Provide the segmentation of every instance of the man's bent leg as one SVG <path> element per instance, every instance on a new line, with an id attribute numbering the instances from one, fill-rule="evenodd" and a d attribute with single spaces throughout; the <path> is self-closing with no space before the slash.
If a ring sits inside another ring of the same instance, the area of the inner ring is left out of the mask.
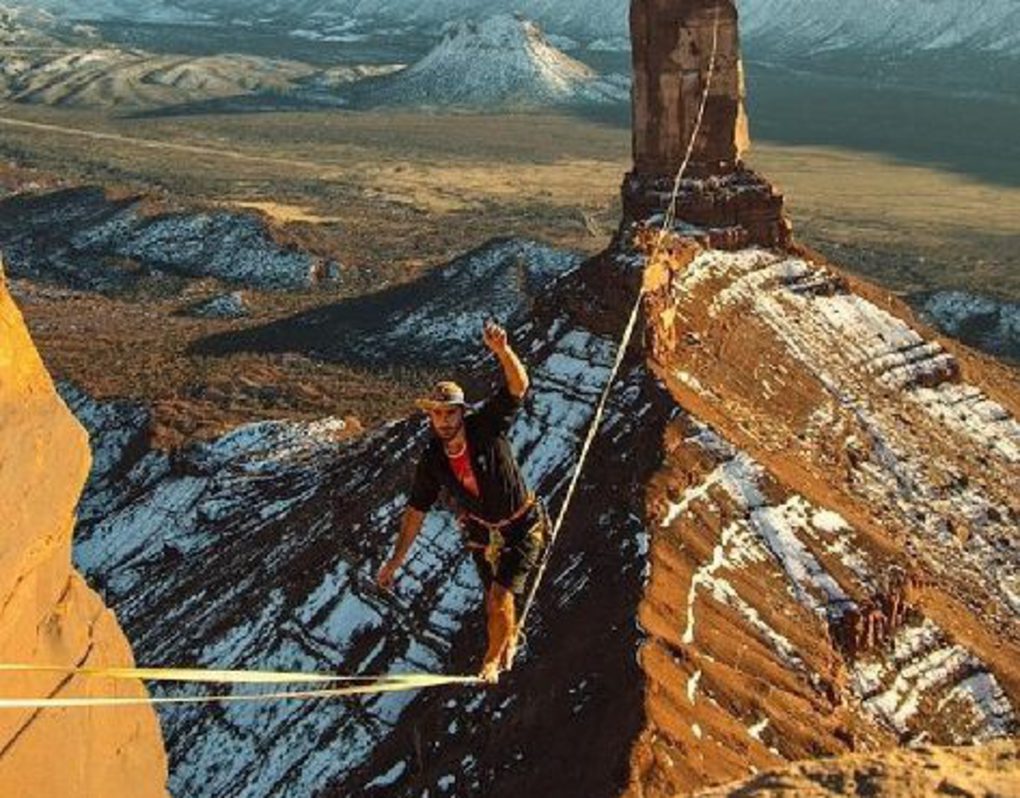
<path id="1" fill-rule="evenodd" d="M 481 672 L 481 677 L 489 681 L 496 681 L 505 653 L 516 625 L 516 612 L 513 593 L 497 583 L 493 583 L 487 592 L 486 599 L 488 638 L 488 645 Z"/>

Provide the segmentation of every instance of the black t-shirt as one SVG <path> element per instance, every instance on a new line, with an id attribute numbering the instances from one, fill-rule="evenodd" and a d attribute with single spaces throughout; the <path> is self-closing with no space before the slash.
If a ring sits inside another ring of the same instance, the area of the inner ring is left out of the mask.
<path id="1" fill-rule="evenodd" d="M 422 452 L 416 469 L 409 503 L 411 507 L 422 512 L 428 512 L 444 488 L 457 504 L 469 513 L 490 522 L 496 522 L 512 516 L 526 502 L 528 491 L 506 435 L 521 402 L 504 386 L 492 395 L 477 412 L 466 414 L 465 429 L 472 466 L 480 491 L 479 498 L 467 491 L 453 473 L 441 441 L 434 436 Z"/>

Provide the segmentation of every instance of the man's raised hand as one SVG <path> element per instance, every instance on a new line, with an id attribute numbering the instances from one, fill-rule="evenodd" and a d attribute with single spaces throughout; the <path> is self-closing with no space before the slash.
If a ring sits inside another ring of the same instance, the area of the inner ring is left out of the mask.
<path id="1" fill-rule="evenodd" d="M 508 344 L 507 330 L 494 321 L 490 320 L 485 323 L 483 334 L 483 338 L 485 343 L 488 348 L 498 355 L 506 351 Z"/>

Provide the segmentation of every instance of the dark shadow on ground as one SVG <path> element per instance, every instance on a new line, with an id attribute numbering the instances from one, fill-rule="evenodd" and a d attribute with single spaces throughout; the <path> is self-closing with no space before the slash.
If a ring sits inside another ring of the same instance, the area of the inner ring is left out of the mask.
<path id="1" fill-rule="evenodd" d="M 188 353 L 218 357 L 238 352 L 293 353 L 323 361 L 370 368 L 420 368 L 424 363 L 433 368 L 448 366 L 482 353 L 481 332 L 485 320 L 490 317 L 511 328 L 526 318 L 535 302 L 556 280 L 580 264 L 582 258 L 574 253 L 559 251 L 525 239 L 495 239 L 414 281 L 309 311 L 257 327 L 210 336 L 193 343 Z"/>
<path id="2" fill-rule="evenodd" d="M 750 116 L 752 140 L 786 145 L 835 147 L 887 156 L 906 164 L 938 168 L 1006 187 L 1020 187 L 1020 139 L 1014 133 L 1020 129 L 1020 103 L 1002 90 L 1013 77 L 1020 83 L 1020 66 L 1009 62 L 991 64 L 960 79 L 958 84 L 940 92 L 923 80 L 924 63 L 897 64 L 871 63 L 805 63 L 802 70 L 754 60 L 753 55 L 746 62 L 748 112 Z M 580 118 L 625 129 L 631 126 L 630 107 L 625 105 L 581 108 L 573 110 Z M 597 64 L 604 70 L 629 71 L 623 54 L 601 54 Z"/>
<path id="3" fill-rule="evenodd" d="M 829 146 L 885 155 L 905 163 L 938 168 L 1006 187 L 1020 187 L 1020 140 L 1014 134 L 1020 127 L 1020 104 L 996 97 L 966 96 L 877 84 L 868 85 L 861 80 L 809 74 L 753 63 L 747 64 L 748 104 L 753 139 L 793 145 Z"/>

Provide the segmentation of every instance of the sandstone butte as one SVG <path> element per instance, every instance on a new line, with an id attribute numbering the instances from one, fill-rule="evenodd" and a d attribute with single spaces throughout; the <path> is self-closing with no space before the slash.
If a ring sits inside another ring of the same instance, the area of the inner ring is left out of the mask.
<path id="1" fill-rule="evenodd" d="M 115 617 L 71 566 L 71 545 L 76 505 L 92 461 L 86 434 L 59 397 L 7 288 L 0 267 L 0 509 L 0 662 L 90 666 L 133 666 L 132 650 Z M 157 717 L 151 706 L 109 709 L 0 709 L 0 795 L 45 797 L 100 796 L 104 798 L 166 796 L 167 762 Z M 11 697 L 145 696 L 143 683 L 67 678 L 60 674 L 4 675 L 0 695 Z"/>

